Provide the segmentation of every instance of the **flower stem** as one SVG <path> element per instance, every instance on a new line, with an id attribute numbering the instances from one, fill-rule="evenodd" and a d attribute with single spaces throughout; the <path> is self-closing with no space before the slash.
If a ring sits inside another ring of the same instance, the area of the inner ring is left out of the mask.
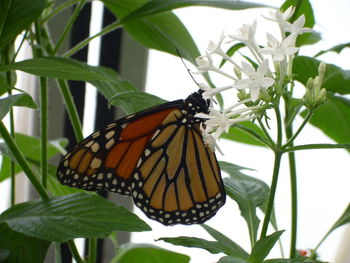
<path id="1" fill-rule="evenodd" d="M 304 145 L 300 145 L 288 147 L 288 148 L 283 150 L 283 153 L 290 152 L 292 152 L 300 150 L 304 150 L 321 149 L 350 149 L 350 144 L 306 144 Z"/>
<path id="2" fill-rule="evenodd" d="M 10 163 L 11 183 L 10 190 L 11 188 L 10 200 L 11 206 L 15 205 L 15 191 L 16 179 L 15 168 L 15 164 L 13 160 L 11 160 Z M 14 115 L 12 106 L 9 113 L 10 130 L 11 138 L 15 139 L 14 117 Z M 6 65 L 10 64 L 10 59 L 9 55 L 10 53 L 10 49 L 9 47 L 5 49 L 4 60 Z M 6 74 L 6 80 L 7 84 L 11 87 L 11 84 L 12 80 L 11 71 L 7 71 Z M 12 95 L 12 91 L 10 87 L 7 91 L 8 95 Z"/>
<path id="3" fill-rule="evenodd" d="M 88 263 L 95 263 L 96 261 L 97 242 L 97 239 L 95 238 L 90 238 L 89 241 L 89 248 Z"/>
<path id="4" fill-rule="evenodd" d="M 262 143 L 268 146 L 269 147 L 271 147 L 270 143 L 265 138 L 261 136 L 251 129 L 244 126 L 240 124 L 237 124 L 236 122 L 235 127 L 238 127 L 236 128 L 240 129 L 245 132 L 250 134 L 253 137 Z"/>
<path id="5" fill-rule="evenodd" d="M 267 207 L 264 219 L 260 236 L 260 239 L 266 236 L 268 227 L 270 220 L 273 207 L 274 200 L 277 187 L 278 178 L 280 167 L 281 162 L 282 152 L 278 151 L 275 151 L 275 156 L 273 172 L 271 186 L 268 200 Z"/>
<path id="6" fill-rule="evenodd" d="M 97 37 L 102 36 L 114 30 L 118 29 L 122 25 L 118 22 L 120 21 L 115 21 L 101 30 L 101 31 L 94 35 L 85 39 L 75 46 L 66 52 L 63 56 L 64 57 L 69 57 L 71 56 L 87 45 L 91 41 Z"/>
<path id="7" fill-rule="evenodd" d="M 56 45 L 53 50 L 53 54 L 51 55 L 55 55 L 58 51 L 66 37 L 70 31 L 81 10 L 85 4 L 87 0 L 83 0 L 79 2 L 78 3 L 72 15 L 71 15 L 69 20 L 63 31 L 59 40 L 58 40 Z"/>
<path id="8" fill-rule="evenodd" d="M 269 142 L 270 147 L 274 147 L 275 145 L 275 143 L 271 137 L 264 124 L 260 118 L 258 118 L 258 120 L 259 124 L 263 131 L 265 135 Z"/>
<path id="9" fill-rule="evenodd" d="M 59 83 L 61 93 L 72 124 L 75 135 L 77 141 L 81 141 L 84 137 L 82 132 L 82 128 L 78 113 L 74 103 L 72 95 L 67 84 L 65 80 L 58 80 L 58 85 Z"/>
<path id="10" fill-rule="evenodd" d="M 297 183 L 296 162 L 295 157 L 295 153 L 293 152 L 289 152 L 288 155 L 289 165 L 290 175 L 291 197 L 291 230 L 290 251 L 290 258 L 295 258 L 296 247 L 297 235 L 297 218 L 298 214 Z M 288 126 L 290 127 L 286 127 L 286 136 L 287 138 L 291 138 L 292 134 L 292 126 Z M 291 142 L 291 146 L 293 144 L 292 140 Z"/>
<path id="11" fill-rule="evenodd" d="M 47 78 L 43 77 L 40 77 L 40 130 L 41 152 L 41 178 L 43 187 L 46 188 L 47 184 L 48 164 L 48 91 Z M 35 37 L 39 47 L 36 53 L 35 51 L 37 57 L 42 57 L 44 52 L 39 48 L 42 48 L 41 39 L 41 29 L 40 24 L 37 20 L 35 23 Z"/>
<path id="12" fill-rule="evenodd" d="M 282 150 L 283 150 L 287 147 L 291 145 L 292 145 L 293 142 L 300 133 L 306 124 L 307 124 L 311 117 L 313 113 L 312 111 L 309 111 L 303 122 L 299 127 L 297 131 L 293 134 L 291 129 L 288 127 L 292 127 L 289 125 L 286 129 L 286 133 L 287 131 L 287 129 L 290 130 L 290 137 L 287 136 L 288 141 L 282 146 Z"/>
<path id="13" fill-rule="evenodd" d="M 68 240 L 70 241 L 67 241 L 69 247 L 72 253 L 72 255 L 74 259 L 77 263 L 82 263 L 86 262 L 80 257 L 82 256 L 80 256 L 74 241 L 72 240 Z"/>

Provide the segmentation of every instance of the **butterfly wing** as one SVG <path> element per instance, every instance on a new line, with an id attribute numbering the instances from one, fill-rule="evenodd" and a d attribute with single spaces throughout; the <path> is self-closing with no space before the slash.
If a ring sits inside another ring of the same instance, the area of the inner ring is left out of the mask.
<path id="1" fill-rule="evenodd" d="M 132 190 L 132 196 L 136 205 L 149 217 L 158 221 L 166 225 L 179 224 L 186 224 L 201 223 L 212 217 L 216 212 L 225 202 L 225 194 L 218 164 L 214 153 L 204 144 L 199 127 L 199 123 L 189 123 L 186 115 L 180 110 L 174 110 L 169 115 L 155 132 L 140 159 L 134 174 L 134 181 L 131 186 Z"/>
<path id="2" fill-rule="evenodd" d="M 202 223 L 212 217 L 225 202 L 225 194 L 219 167 L 214 153 L 204 144 L 199 126 L 204 121 L 194 117 L 196 112 L 206 112 L 208 103 L 202 99 L 201 93 L 193 93 L 186 99 L 163 104 L 123 118 L 109 124 L 104 128 L 92 134 L 81 142 L 69 153 L 64 157 L 59 165 L 57 174 L 60 182 L 66 185 L 91 191 L 105 189 L 124 195 L 132 195 L 135 203 L 147 216 L 166 225 Z"/>
<path id="3" fill-rule="evenodd" d="M 182 102 L 182 100 L 161 105 L 123 118 L 109 124 L 102 129 L 92 134 L 82 141 L 69 153 L 64 156 L 59 165 L 57 174 L 60 182 L 66 185 L 91 191 L 106 189 L 124 195 L 130 195 L 132 177 L 131 176 L 141 155 L 145 150 L 146 145 L 153 135 L 156 130 L 166 117 Z"/>

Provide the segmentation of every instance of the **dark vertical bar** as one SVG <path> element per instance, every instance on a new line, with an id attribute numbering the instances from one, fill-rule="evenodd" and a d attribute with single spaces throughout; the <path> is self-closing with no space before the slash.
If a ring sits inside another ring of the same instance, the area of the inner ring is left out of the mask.
<path id="1" fill-rule="evenodd" d="M 89 36 L 89 32 L 91 13 L 91 3 L 87 3 L 84 7 L 79 14 L 72 29 L 71 34 L 71 42 L 70 46 L 73 47 L 74 46 Z M 85 83 L 81 81 L 68 81 L 69 85 L 79 116 L 82 121 L 83 116 L 85 93 Z M 77 141 L 76 141 L 72 125 L 71 125 L 68 114 L 65 111 L 64 122 L 64 135 L 69 141 L 67 148 L 68 151 L 75 145 Z M 71 262 L 72 256 L 67 243 L 63 243 L 61 247 L 62 262 Z M 85 47 L 71 57 L 74 59 L 85 62 L 87 61 L 87 54 L 89 48 Z"/>
<path id="2" fill-rule="evenodd" d="M 71 36 L 71 48 L 77 44 L 89 36 L 89 32 L 91 13 L 91 3 L 87 3 L 84 7 L 80 13 L 72 29 Z M 85 82 L 81 81 L 68 81 L 69 85 L 79 116 L 82 121 L 83 116 L 85 93 Z M 69 143 L 67 149 L 70 150 L 77 142 L 74 135 L 74 132 L 67 113 L 65 113 L 65 123 L 64 136 L 69 139 Z M 87 57 L 88 47 L 86 46 L 71 57 L 74 59 L 85 62 L 87 61 Z"/>

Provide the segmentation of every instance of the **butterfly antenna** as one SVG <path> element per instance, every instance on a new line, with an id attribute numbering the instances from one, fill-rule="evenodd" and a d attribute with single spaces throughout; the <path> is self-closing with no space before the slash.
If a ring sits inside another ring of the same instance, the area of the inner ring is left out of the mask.
<path id="1" fill-rule="evenodd" d="M 176 51 L 182 62 L 187 70 L 188 73 L 197 86 L 199 87 L 199 84 L 195 79 L 191 73 L 190 69 L 189 69 L 184 61 L 182 56 L 181 55 L 179 50 L 177 48 Z"/>

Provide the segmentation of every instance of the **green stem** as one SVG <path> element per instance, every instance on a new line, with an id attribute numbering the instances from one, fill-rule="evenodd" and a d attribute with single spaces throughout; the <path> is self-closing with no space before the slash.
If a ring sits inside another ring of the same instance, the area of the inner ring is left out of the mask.
<path id="1" fill-rule="evenodd" d="M 253 137 L 255 138 L 262 143 L 270 147 L 271 147 L 271 144 L 266 139 L 262 137 L 258 134 L 252 130 L 242 125 L 238 124 L 236 124 L 235 127 L 237 127 L 237 128 L 242 130 L 247 133 L 248 133 Z"/>
<path id="2" fill-rule="evenodd" d="M 287 147 L 291 145 L 293 145 L 292 144 L 296 138 L 300 133 L 306 124 L 307 124 L 311 117 L 313 113 L 312 111 L 309 111 L 303 122 L 299 127 L 297 131 L 293 134 L 292 129 L 288 127 L 292 127 L 291 126 L 290 124 L 286 129 L 290 130 L 290 137 L 287 136 L 288 141 L 282 146 L 282 150 L 283 150 Z"/>
<path id="3" fill-rule="evenodd" d="M 41 152 L 41 174 L 42 184 L 45 189 L 47 185 L 48 163 L 48 92 L 47 79 L 44 77 L 40 77 L 40 130 Z M 41 33 L 40 23 L 37 21 L 35 21 L 36 40 L 38 44 L 39 48 L 36 53 L 37 53 L 37 57 L 42 57 L 43 53 L 41 49 L 42 48 Z"/>
<path id="4" fill-rule="evenodd" d="M 89 241 L 89 248 L 88 263 L 95 263 L 96 261 L 97 242 L 97 239 L 95 238 L 90 238 Z"/>
<path id="5" fill-rule="evenodd" d="M 72 255 L 74 259 L 77 263 L 84 263 L 84 261 L 81 257 L 77 249 L 74 241 L 72 240 L 68 240 L 70 241 L 67 241 L 69 247 L 71 251 Z"/>
<path id="6" fill-rule="evenodd" d="M 275 143 L 271 137 L 264 124 L 260 118 L 258 118 L 258 121 L 260 126 L 269 142 L 269 145 L 274 147 L 275 145 Z"/>
<path id="7" fill-rule="evenodd" d="M 41 176 L 43 187 L 47 188 L 46 187 L 47 185 L 48 163 L 48 94 L 47 79 L 43 77 L 40 77 L 40 114 L 41 112 L 40 118 L 41 132 L 40 136 L 41 142 Z"/>
<path id="8" fill-rule="evenodd" d="M 121 25 L 119 21 L 115 21 L 101 30 L 101 31 L 94 35 L 85 39 L 78 44 L 74 47 L 66 52 L 63 56 L 64 57 L 69 57 L 71 56 L 87 45 L 88 45 L 90 41 L 91 41 L 97 37 L 102 36 L 114 30 L 115 30 L 122 26 Z"/>
<path id="9" fill-rule="evenodd" d="M 15 197 L 16 193 L 15 188 L 16 183 L 15 164 L 13 160 L 11 160 L 10 164 L 11 180 L 11 184 L 10 189 L 11 187 L 10 200 L 11 206 L 15 205 Z M 14 115 L 12 106 L 9 113 L 10 132 L 11 136 L 15 141 Z M 9 95 L 12 95 L 11 84 L 12 80 L 11 71 L 7 71 L 6 74 L 6 81 L 9 86 L 8 91 L 7 91 Z M 10 63 L 10 49 L 9 47 L 5 49 L 5 56 L 4 54 L 5 65 L 11 64 Z"/>
<path id="10" fill-rule="evenodd" d="M 320 149 L 350 149 L 350 144 L 306 144 L 304 145 L 292 146 L 288 148 L 283 150 L 283 153 L 290 152 L 294 152 L 299 150 L 303 150 Z"/>
<path id="11" fill-rule="evenodd" d="M 260 239 L 266 236 L 268 227 L 272 213 L 274 200 L 277 187 L 278 177 L 280 168 L 282 153 L 278 151 L 275 151 L 275 156 L 273 172 L 271 186 L 269 194 L 267 206 L 261 232 Z"/>
<path id="12" fill-rule="evenodd" d="M 279 106 L 275 106 L 274 108 L 276 117 L 277 125 L 277 139 L 276 143 L 278 147 L 281 147 L 282 143 L 282 120 L 280 111 L 278 107 Z"/>
<path id="13" fill-rule="evenodd" d="M 35 188 L 41 197 L 41 198 L 45 200 L 49 198 L 49 196 L 45 189 L 40 183 L 33 171 L 25 159 L 25 158 L 15 142 L 9 133 L 2 121 L 0 121 L 0 133 L 9 149 L 19 165 L 20 165 L 24 172 Z"/>
<path id="14" fill-rule="evenodd" d="M 70 118 L 77 141 L 80 141 L 84 139 L 83 133 L 82 132 L 82 128 L 78 113 L 75 106 L 72 95 L 67 84 L 65 80 L 58 80 L 58 82 L 63 99 L 66 106 L 67 111 Z"/>
<path id="15" fill-rule="evenodd" d="M 58 14 L 66 9 L 80 1 L 81 0 L 71 0 L 66 2 L 65 2 L 58 6 L 54 9 L 45 17 L 41 19 L 41 24 L 43 24 L 47 22 L 47 21 L 51 19 Z"/>
<path id="16" fill-rule="evenodd" d="M 68 22 L 63 31 L 59 40 L 58 40 L 56 45 L 53 50 L 53 54 L 51 55 L 55 55 L 61 46 L 66 37 L 71 30 L 72 27 L 85 3 L 86 3 L 86 0 L 82 0 L 78 2 L 77 6 L 74 10 L 73 14 L 70 17 Z"/>
<path id="17" fill-rule="evenodd" d="M 296 247 L 297 237 L 297 218 L 298 214 L 297 183 L 297 177 L 296 166 L 295 153 L 293 152 L 289 152 L 288 154 L 289 166 L 290 174 L 291 196 L 291 229 L 290 254 L 290 258 L 295 258 Z M 288 126 L 286 129 L 286 137 L 288 138 L 292 138 L 293 136 L 292 126 Z M 291 141 L 290 145 L 293 145 L 293 141 Z"/>

